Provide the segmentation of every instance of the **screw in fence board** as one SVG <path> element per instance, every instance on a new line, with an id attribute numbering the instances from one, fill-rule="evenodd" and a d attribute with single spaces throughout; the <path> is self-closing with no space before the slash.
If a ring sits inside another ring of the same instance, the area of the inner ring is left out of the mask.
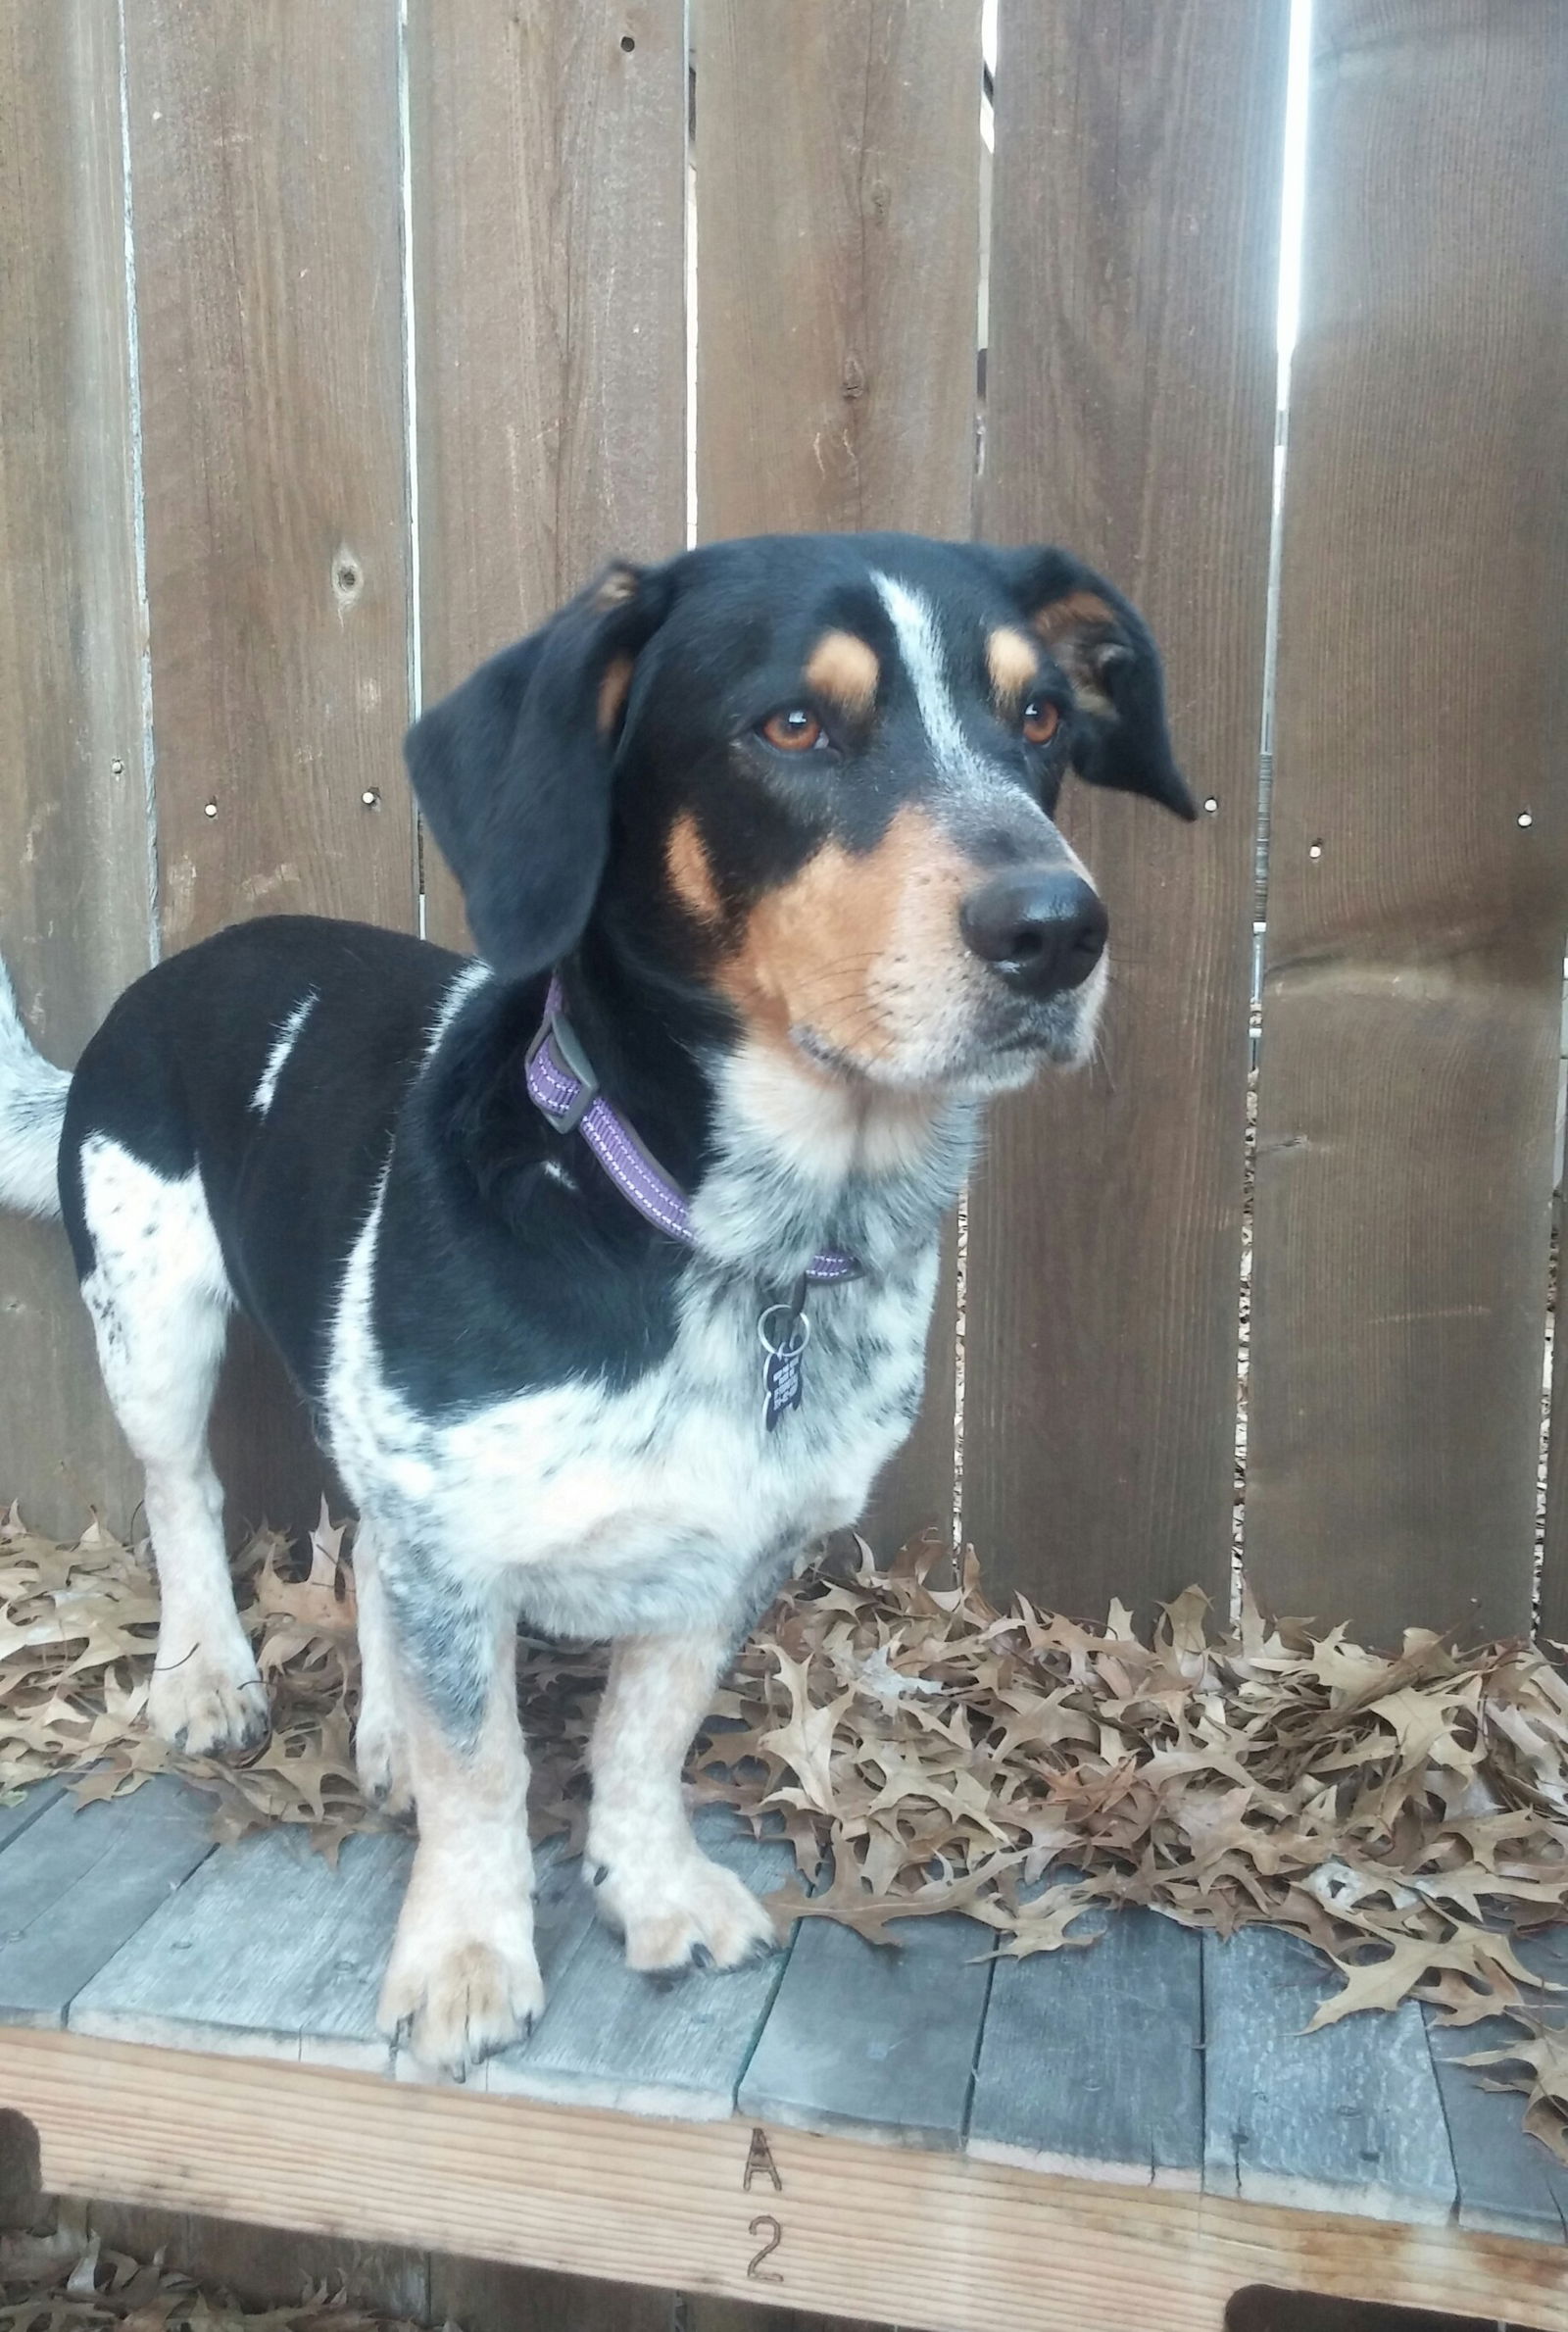
<path id="1" fill-rule="evenodd" d="M 20 0 L 0 16 L 0 244 L 6 252 L 5 330 L 0 336 L 0 943 L 30 1030 L 52 1059 L 70 1065 L 115 996 L 149 961 L 149 876 L 132 479 L 132 400 L 127 359 L 118 49 L 114 13 L 83 0 Z M 113 1528 L 126 1529 L 140 1486 L 100 1388 L 87 1322 L 59 1226 L 0 1217 L 0 1500 L 18 1499 L 32 1525 L 66 1539 L 83 1529 L 93 1504 Z"/>
<path id="2" fill-rule="evenodd" d="M 168 951 L 249 915 L 315 911 L 412 929 L 417 917 L 412 819 L 367 818 L 363 794 L 395 782 L 407 708 L 408 557 L 403 422 L 397 11 L 361 1 L 324 11 L 266 0 L 239 19 L 219 0 L 142 0 L 125 14 L 132 213 L 135 240 L 161 926 Z M 324 1479 L 278 1376 L 236 1354 L 214 1427 L 233 1518 L 312 1521 Z"/>
<path id="3" fill-rule="evenodd" d="M 1560 745 L 1566 694 L 1559 619 L 1568 573 L 1562 259 L 1568 157 L 1568 21 L 1551 0 L 1434 11 L 1417 0 L 1318 0 L 1311 88 L 1304 278 L 1293 384 L 1282 565 L 1276 754 L 1260 1068 L 1248 1548 L 1254 1583 L 1274 1609 L 1316 1613 L 1390 1644 L 1412 1622 L 1479 1633 L 1529 1626 L 1568 837 Z"/>
<path id="4" fill-rule="evenodd" d="M 1074 1612 L 1102 1614 L 1114 1595 L 1141 1610 L 1196 1581 L 1223 1604 L 1228 1584 L 1252 868 L 1276 385 L 1275 316 L 1288 11 L 1268 0 L 1077 0 L 1046 10 L 1001 0 L 983 529 L 1008 541 L 1058 540 L 1099 566 L 1144 609 L 1163 651 L 1177 756 L 1215 811 L 1189 828 L 1144 802 L 1068 786 L 1061 817 L 1109 902 L 1112 984 L 1100 1063 L 1074 1082 L 1050 1077 L 1001 1112 L 970 1208 L 963 1523 L 1002 1580 Z"/>
<path id="5" fill-rule="evenodd" d="M 980 10 L 976 0 L 806 0 L 790 8 L 757 9 L 740 0 L 694 0 L 698 288 L 697 521 L 702 539 L 783 529 L 904 529 L 960 538 L 972 531 L 980 220 Z M 925 1401 L 912 1438 L 878 1488 L 866 1527 L 884 1553 L 931 1524 L 948 1536 L 953 1498 L 955 1376 L 955 1265 L 949 1240 L 932 1334 Z"/>
<path id="6" fill-rule="evenodd" d="M 500 6 L 497 0 L 416 0 L 411 13 L 409 61 L 422 681 L 425 703 L 440 697 L 488 654 L 532 627 L 612 556 L 657 560 L 685 541 L 686 463 L 685 245 L 686 62 L 681 12 L 643 0 Z M 468 945 L 457 886 L 427 839 L 424 854 L 427 933 L 447 945 Z"/>

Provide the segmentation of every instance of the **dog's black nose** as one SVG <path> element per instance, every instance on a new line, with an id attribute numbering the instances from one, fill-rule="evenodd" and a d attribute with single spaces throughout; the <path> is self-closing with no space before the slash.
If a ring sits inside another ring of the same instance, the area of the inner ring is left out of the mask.
<path id="1" fill-rule="evenodd" d="M 1089 976 L 1104 950 L 1109 922 L 1101 898 L 1081 876 L 1065 867 L 1016 868 L 992 878 L 963 902 L 959 921 L 968 948 L 1020 993 L 1043 999 L 1077 987 Z"/>

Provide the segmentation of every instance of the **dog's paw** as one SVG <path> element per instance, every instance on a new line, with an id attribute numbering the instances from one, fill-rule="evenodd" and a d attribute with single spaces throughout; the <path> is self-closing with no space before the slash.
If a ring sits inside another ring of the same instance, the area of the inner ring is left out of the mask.
<path id="1" fill-rule="evenodd" d="M 372 1708 L 362 1708 L 354 1738 L 357 1778 L 362 1794 L 369 1806 L 395 1818 L 411 1813 L 414 1802 L 404 1728 Z"/>
<path id="2" fill-rule="evenodd" d="M 199 1642 L 182 1656 L 176 1647 L 160 1646 L 148 1696 L 147 1716 L 151 1728 L 170 1745 L 193 1757 L 241 1757 L 260 1749 L 270 1736 L 270 1720 L 267 1692 L 247 1644 L 220 1651 Z"/>
<path id="3" fill-rule="evenodd" d="M 770 1914 L 747 1886 L 728 1870 L 695 1851 L 668 1864 L 619 1864 L 610 1867 L 597 1885 L 597 1901 L 604 1914 L 623 1932 L 626 1961 L 634 1969 L 653 1972 L 708 1965 L 731 1969 L 777 1948 L 777 1935 Z"/>
<path id="4" fill-rule="evenodd" d="M 419 1924 L 407 1937 L 400 1928 L 382 1990 L 379 2012 L 380 2027 L 424 2065 L 443 2070 L 460 2080 L 482 2059 L 526 2036 L 543 2006 L 544 1988 L 531 1945 L 456 1932 L 437 1942 Z"/>

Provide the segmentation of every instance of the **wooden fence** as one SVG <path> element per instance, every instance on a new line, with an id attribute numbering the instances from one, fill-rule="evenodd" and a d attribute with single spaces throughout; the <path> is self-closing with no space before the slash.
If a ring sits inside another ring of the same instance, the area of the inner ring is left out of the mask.
<path id="1" fill-rule="evenodd" d="M 1290 10 L 1286 0 L 1001 0 L 992 163 L 982 149 L 980 0 L 0 0 L 0 936 L 40 1040 L 70 1060 L 117 989 L 150 960 L 240 916 L 311 909 L 456 935 L 457 894 L 416 827 L 398 753 L 410 709 L 534 621 L 612 552 L 661 556 L 687 539 L 690 434 L 696 533 L 885 526 L 1071 543 L 1144 605 L 1165 649 L 1179 751 L 1209 813 L 1189 830 L 1117 797 L 1073 798 L 1069 824 L 1109 894 L 1118 968 L 1102 1069 L 1041 1087 L 1004 1112 L 968 1211 L 962 1323 L 961 1521 L 996 1576 L 1085 1613 L 1199 1584 L 1229 1596 L 1258 772 L 1276 431 L 1276 303 Z M 1260 1042 L 1247 1563 L 1267 1601 L 1394 1637 L 1406 1622 L 1510 1629 L 1530 1622 L 1567 860 L 1564 807 L 1563 190 L 1568 183 L 1568 15 L 1557 0 L 1316 0 L 1301 323 L 1290 409 Z M 48 1528 L 127 1517 L 134 1483 L 100 1396 L 58 1233 L 8 1223 L 0 1236 L 0 1486 Z M 241 1355 L 225 1405 L 224 1456 L 238 1514 L 296 1513 L 314 1483 L 302 1438 L 254 1356 Z M 880 1507 L 885 1540 L 953 1513 L 957 1261 L 940 1311 L 927 1414 Z M 1568 1630 L 1568 1435 L 1557 1436 L 1543 1590 L 1547 1620 Z M 981 274 L 990 327 L 976 401 Z"/>

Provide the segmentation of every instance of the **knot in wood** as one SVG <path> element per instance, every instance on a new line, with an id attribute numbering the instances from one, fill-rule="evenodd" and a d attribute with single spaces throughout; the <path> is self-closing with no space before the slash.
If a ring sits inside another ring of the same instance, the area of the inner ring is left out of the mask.
<path id="1" fill-rule="evenodd" d="M 341 612 L 353 606 L 362 594 L 364 582 L 363 567 L 355 554 L 346 547 L 339 549 L 333 558 L 331 575 L 333 593 Z"/>

